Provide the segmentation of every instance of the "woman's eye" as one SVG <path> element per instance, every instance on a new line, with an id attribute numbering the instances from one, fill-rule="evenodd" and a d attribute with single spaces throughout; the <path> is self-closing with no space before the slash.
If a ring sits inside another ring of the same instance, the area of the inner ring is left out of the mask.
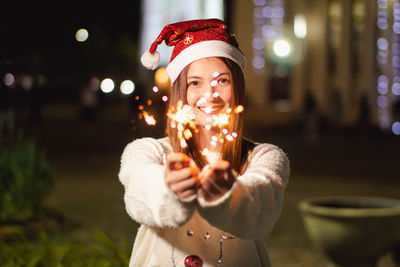
<path id="1" fill-rule="evenodd" d="M 225 78 L 223 78 L 219 80 L 219 83 L 225 83 L 229 82 L 229 80 Z"/>
<path id="2" fill-rule="evenodd" d="M 188 86 L 197 86 L 199 84 L 198 81 L 192 81 L 188 83 Z"/>

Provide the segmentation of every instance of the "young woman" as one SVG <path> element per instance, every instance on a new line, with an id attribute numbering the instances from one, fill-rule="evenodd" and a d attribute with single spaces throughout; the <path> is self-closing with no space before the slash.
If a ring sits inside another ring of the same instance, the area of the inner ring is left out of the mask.
<path id="1" fill-rule="evenodd" d="M 124 198 L 128 214 L 141 225 L 136 237 L 129 266 L 270 266 L 265 241 L 280 213 L 284 191 L 288 182 L 290 171 L 288 157 L 277 147 L 270 144 L 256 144 L 242 138 L 242 117 L 240 112 L 231 112 L 234 108 L 243 104 L 244 92 L 243 70 L 247 61 L 239 49 L 236 40 L 222 21 L 215 19 L 182 22 L 167 25 L 142 59 L 143 64 L 153 70 L 158 63 L 157 45 L 164 41 L 169 45 L 175 46 L 167 71 L 172 83 L 170 102 L 171 109 L 176 108 L 180 101 L 191 109 L 197 129 L 191 128 L 192 137 L 185 140 L 186 145 L 182 145 L 179 129 L 169 121 L 167 128 L 167 137 L 162 139 L 144 138 L 136 140 L 127 145 L 122 156 L 119 177 L 125 188 Z M 211 127 L 210 122 L 220 114 L 230 114 L 228 125 L 222 127 Z M 235 133 L 236 138 L 223 142 L 215 141 L 215 136 L 225 136 L 226 132 Z"/>

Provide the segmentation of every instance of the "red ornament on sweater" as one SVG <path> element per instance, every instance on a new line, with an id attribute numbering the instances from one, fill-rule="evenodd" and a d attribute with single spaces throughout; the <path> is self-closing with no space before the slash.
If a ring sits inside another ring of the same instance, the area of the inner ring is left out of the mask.
<path id="1" fill-rule="evenodd" d="M 202 259 L 199 256 L 195 255 L 190 255 L 186 257 L 184 261 L 185 267 L 202 267 L 203 263 Z"/>

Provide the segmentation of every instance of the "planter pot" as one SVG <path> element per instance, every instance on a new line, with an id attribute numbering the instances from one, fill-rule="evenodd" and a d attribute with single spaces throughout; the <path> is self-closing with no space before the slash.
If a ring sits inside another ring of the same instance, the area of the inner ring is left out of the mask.
<path id="1" fill-rule="evenodd" d="M 370 266 L 376 266 L 379 257 L 390 251 L 394 246 L 400 242 L 400 200 L 383 198 L 369 197 L 322 197 L 302 201 L 299 206 L 306 231 L 315 247 L 320 250 L 334 263 L 340 266 L 361 266 L 365 267 Z"/>

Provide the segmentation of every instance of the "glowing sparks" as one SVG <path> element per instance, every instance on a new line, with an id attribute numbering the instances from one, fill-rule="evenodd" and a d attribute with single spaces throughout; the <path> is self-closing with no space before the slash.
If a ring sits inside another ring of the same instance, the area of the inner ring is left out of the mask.
<path id="1" fill-rule="evenodd" d="M 228 108 L 224 111 L 216 112 L 214 106 L 208 104 L 209 100 L 220 97 L 219 92 L 214 92 L 210 91 L 206 93 L 197 101 L 196 106 L 201 106 L 203 111 L 207 114 L 209 114 L 206 119 L 206 124 L 203 129 L 210 131 L 215 132 L 210 141 L 210 147 L 216 147 L 226 142 L 230 142 L 236 139 L 239 135 L 235 132 L 230 132 L 229 127 L 228 127 L 232 114 L 238 114 L 244 111 L 244 107 L 241 105 L 234 107 Z M 166 114 L 169 119 L 170 127 L 176 129 L 177 133 L 177 137 L 181 147 L 185 149 L 188 145 L 188 141 L 196 134 L 200 132 L 195 116 L 194 110 L 188 105 L 183 103 L 183 101 L 178 101 L 177 105 L 168 109 Z M 156 120 L 154 116 L 145 111 L 145 106 L 148 107 L 153 104 L 151 98 L 143 103 L 138 103 L 139 119 L 144 119 L 147 125 L 152 126 L 156 125 Z M 207 148 L 200 152 L 205 156 L 206 156 L 210 153 Z M 165 95 L 160 96 L 162 101 L 167 102 L 169 98 Z M 151 89 L 155 93 L 159 93 L 159 88 L 155 86 Z M 210 86 L 217 86 L 219 81 L 213 80 Z M 213 77 L 218 77 L 219 73 L 215 72 Z M 135 100 L 139 102 L 139 96 L 135 96 Z"/>
<path id="2" fill-rule="evenodd" d="M 187 140 L 191 138 L 192 137 L 192 133 L 189 129 L 185 129 L 183 132 L 183 137 Z"/>
<path id="3" fill-rule="evenodd" d="M 211 116 L 213 121 L 212 126 L 215 127 L 221 128 L 229 124 L 230 115 L 226 113 L 221 113 L 219 114 Z"/>
<path id="4" fill-rule="evenodd" d="M 183 105 L 183 101 L 178 101 L 176 109 L 174 107 L 168 110 L 167 116 L 170 120 L 170 126 L 178 130 L 177 136 L 180 141 L 181 147 L 183 148 L 187 147 L 186 140 L 189 140 L 193 135 L 191 129 L 195 131 L 197 130 L 197 125 L 195 121 L 195 116 L 191 107 L 187 105 Z"/>
<path id="5" fill-rule="evenodd" d="M 198 100 L 200 101 L 197 101 L 196 105 L 200 106 L 208 101 L 207 100 L 205 97 L 202 97 Z"/>
<path id="6" fill-rule="evenodd" d="M 185 140 L 183 139 L 181 139 L 180 142 L 181 147 L 183 148 L 187 147 L 187 144 Z"/>
<path id="7" fill-rule="evenodd" d="M 234 111 L 236 114 L 243 112 L 244 108 L 242 105 L 240 105 L 238 106 L 234 109 Z"/>
<path id="8" fill-rule="evenodd" d="M 204 156 L 207 156 L 209 154 L 209 150 L 206 148 L 202 151 L 201 150 L 201 154 Z"/>
<path id="9" fill-rule="evenodd" d="M 152 126 L 156 125 L 156 121 L 153 115 L 151 115 L 145 111 L 141 111 L 143 112 L 141 113 L 145 121 L 148 125 Z"/>
<path id="10" fill-rule="evenodd" d="M 205 106 L 204 112 L 208 114 L 210 114 L 211 113 L 213 109 L 209 106 L 207 106 L 206 108 Z"/>

